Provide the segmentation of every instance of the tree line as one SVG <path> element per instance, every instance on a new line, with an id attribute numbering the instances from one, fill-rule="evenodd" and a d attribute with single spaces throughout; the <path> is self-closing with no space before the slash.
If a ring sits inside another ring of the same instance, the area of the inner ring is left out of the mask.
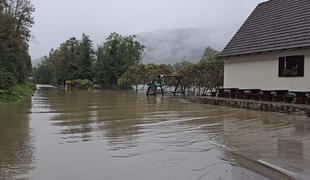
<path id="1" fill-rule="evenodd" d="M 88 35 L 82 34 L 81 40 L 74 37 L 68 39 L 56 49 L 52 49 L 39 66 L 34 69 L 33 74 L 37 83 L 63 85 L 65 80 L 79 79 L 82 80 L 88 80 L 97 84 L 104 88 L 130 88 L 133 86 L 146 85 L 155 77 L 160 74 L 178 75 L 183 77 L 181 83 L 181 90 L 190 94 L 194 94 L 198 95 L 203 94 L 215 88 L 223 86 L 223 62 L 219 57 L 217 52 L 211 48 L 207 48 L 199 63 L 194 64 L 186 61 L 172 65 L 162 64 L 143 64 L 142 59 L 145 47 L 137 41 L 135 35 L 125 36 L 115 33 L 111 33 L 108 37 L 98 48 L 94 48 L 93 44 Z M 28 52 L 31 35 L 31 29 L 34 23 L 32 14 L 35 9 L 32 3 L 28 0 L 0 0 L 0 90 L 8 90 L 16 85 L 25 83 L 32 74 L 31 58 Z M 176 82 L 171 81 L 166 83 L 172 85 Z"/>
<path id="2" fill-rule="evenodd" d="M 185 61 L 173 65 L 165 64 L 143 64 L 142 61 L 144 50 L 144 46 L 137 41 L 135 35 L 125 36 L 115 33 L 111 33 L 105 41 L 96 49 L 93 48 L 93 44 L 88 35 L 83 34 L 80 40 L 74 37 L 69 39 L 60 45 L 56 50 L 52 50 L 35 70 L 35 80 L 39 83 L 63 85 L 65 80 L 88 80 L 100 85 L 103 88 L 117 88 L 128 89 L 135 85 L 137 91 L 139 85 L 145 86 L 153 79 L 160 75 L 174 75 L 181 76 L 181 89 L 183 93 L 195 95 L 202 95 L 223 85 L 224 67 L 224 63 L 219 57 L 219 52 L 209 47 L 205 49 L 204 54 L 199 62 L 195 64 Z M 171 86 L 176 85 L 176 80 L 168 79 L 165 84 Z"/>
<path id="3" fill-rule="evenodd" d="M 144 46 L 139 43 L 134 35 L 128 36 L 123 36 L 116 33 L 111 33 L 102 44 L 96 49 L 93 48 L 93 44 L 88 35 L 82 33 L 82 37 L 79 41 L 77 38 L 73 37 L 64 42 L 56 50 L 52 49 L 48 56 L 44 57 L 44 59 L 35 70 L 35 78 L 37 83 L 63 85 L 65 80 L 88 80 L 99 84 L 104 88 L 114 88 L 118 86 L 117 81 L 130 67 L 135 66 L 141 63 L 144 50 Z"/>
<path id="4" fill-rule="evenodd" d="M 146 85 L 151 82 L 149 81 L 155 78 L 159 75 L 173 75 L 181 77 L 180 85 L 180 89 L 183 94 L 194 95 L 203 95 L 207 94 L 212 91 L 223 86 L 224 72 L 224 64 L 223 60 L 219 56 L 219 52 L 209 47 L 207 47 L 201 59 L 198 63 L 193 63 L 186 61 L 182 61 L 173 65 L 162 64 L 158 65 L 152 64 L 141 64 L 134 66 L 130 67 L 119 80 L 118 83 L 121 87 L 126 88 L 130 88 L 131 85 L 135 86 L 137 91 L 139 85 Z M 175 78 L 171 78 L 164 81 L 166 86 L 175 86 L 177 83 Z"/>
<path id="5" fill-rule="evenodd" d="M 0 3 L 0 90 L 7 90 L 11 88 L 17 84 L 22 84 L 26 82 L 28 78 L 31 74 L 31 60 L 30 56 L 28 52 L 29 45 L 28 43 L 31 36 L 31 29 L 34 23 L 32 14 L 35 9 L 32 3 L 28 0 L 1 0 Z"/>

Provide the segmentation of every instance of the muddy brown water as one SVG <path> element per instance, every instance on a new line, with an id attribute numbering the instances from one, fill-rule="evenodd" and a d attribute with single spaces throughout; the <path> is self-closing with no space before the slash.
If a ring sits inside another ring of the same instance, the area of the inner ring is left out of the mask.
<path id="1" fill-rule="evenodd" d="M 261 112 L 190 103 L 180 97 L 164 96 L 149 97 L 131 92 L 109 91 L 65 91 L 49 87 L 41 86 L 30 100 L 0 106 L 0 179 L 67 179 L 71 180 L 82 179 L 110 179 L 125 180 L 148 179 L 155 180 L 174 179 L 178 180 L 201 179 L 255 180 L 276 179 L 310 179 L 310 121 L 307 117 L 291 116 L 283 114 Z"/>

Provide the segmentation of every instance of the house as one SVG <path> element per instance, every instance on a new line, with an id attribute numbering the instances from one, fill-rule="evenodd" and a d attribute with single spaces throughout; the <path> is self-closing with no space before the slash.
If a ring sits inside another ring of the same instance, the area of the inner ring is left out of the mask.
<path id="1" fill-rule="evenodd" d="M 309 91 L 310 91 L 310 0 L 270 0 L 259 4 L 249 17 L 223 50 L 221 55 L 225 62 L 224 85 L 225 88 L 255 89 L 272 90 Z"/>

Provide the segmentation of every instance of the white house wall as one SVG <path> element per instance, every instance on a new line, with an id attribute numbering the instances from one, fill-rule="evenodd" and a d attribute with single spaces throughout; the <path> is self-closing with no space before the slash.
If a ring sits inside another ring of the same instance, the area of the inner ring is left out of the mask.
<path id="1" fill-rule="evenodd" d="M 224 78 L 224 87 L 227 88 L 254 89 L 275 90 L 310 91 L 310 50 L 306 50 L 302 51 L 294 51 L 282 53 L 275 53 L 246 56 L 230 58 L 225 59 Z M 291 55 L 305 55 L 304 73 L 304 77 L 278 77 L 278 57 L 289 56 Z"/>

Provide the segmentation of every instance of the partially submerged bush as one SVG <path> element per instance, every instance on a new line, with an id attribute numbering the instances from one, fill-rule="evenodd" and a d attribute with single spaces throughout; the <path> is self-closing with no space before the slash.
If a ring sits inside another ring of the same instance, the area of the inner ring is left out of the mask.
<path id="1" fill-rule="evenodd" d="M 77 79 L 78 80 L 73 80 L 72 83 L 72 87 L 75 87 L 81 89 L 85 89 L 92 88 L 93 84 L 93 82 L 89 80 Z"/>
<path id="2" fill-rule="evenodd" d="M 0 90 L 0 104 L 4 102 L 15 101 L 17 101 L 22 99 L 25 97 L 32 95 L 33 92 L 35 88 L 35 84 L 31 82 L 27 82 L 27 83 L 21 85 L 21 84 L 16 85 L 11 88 L 7 90 Z"/>

